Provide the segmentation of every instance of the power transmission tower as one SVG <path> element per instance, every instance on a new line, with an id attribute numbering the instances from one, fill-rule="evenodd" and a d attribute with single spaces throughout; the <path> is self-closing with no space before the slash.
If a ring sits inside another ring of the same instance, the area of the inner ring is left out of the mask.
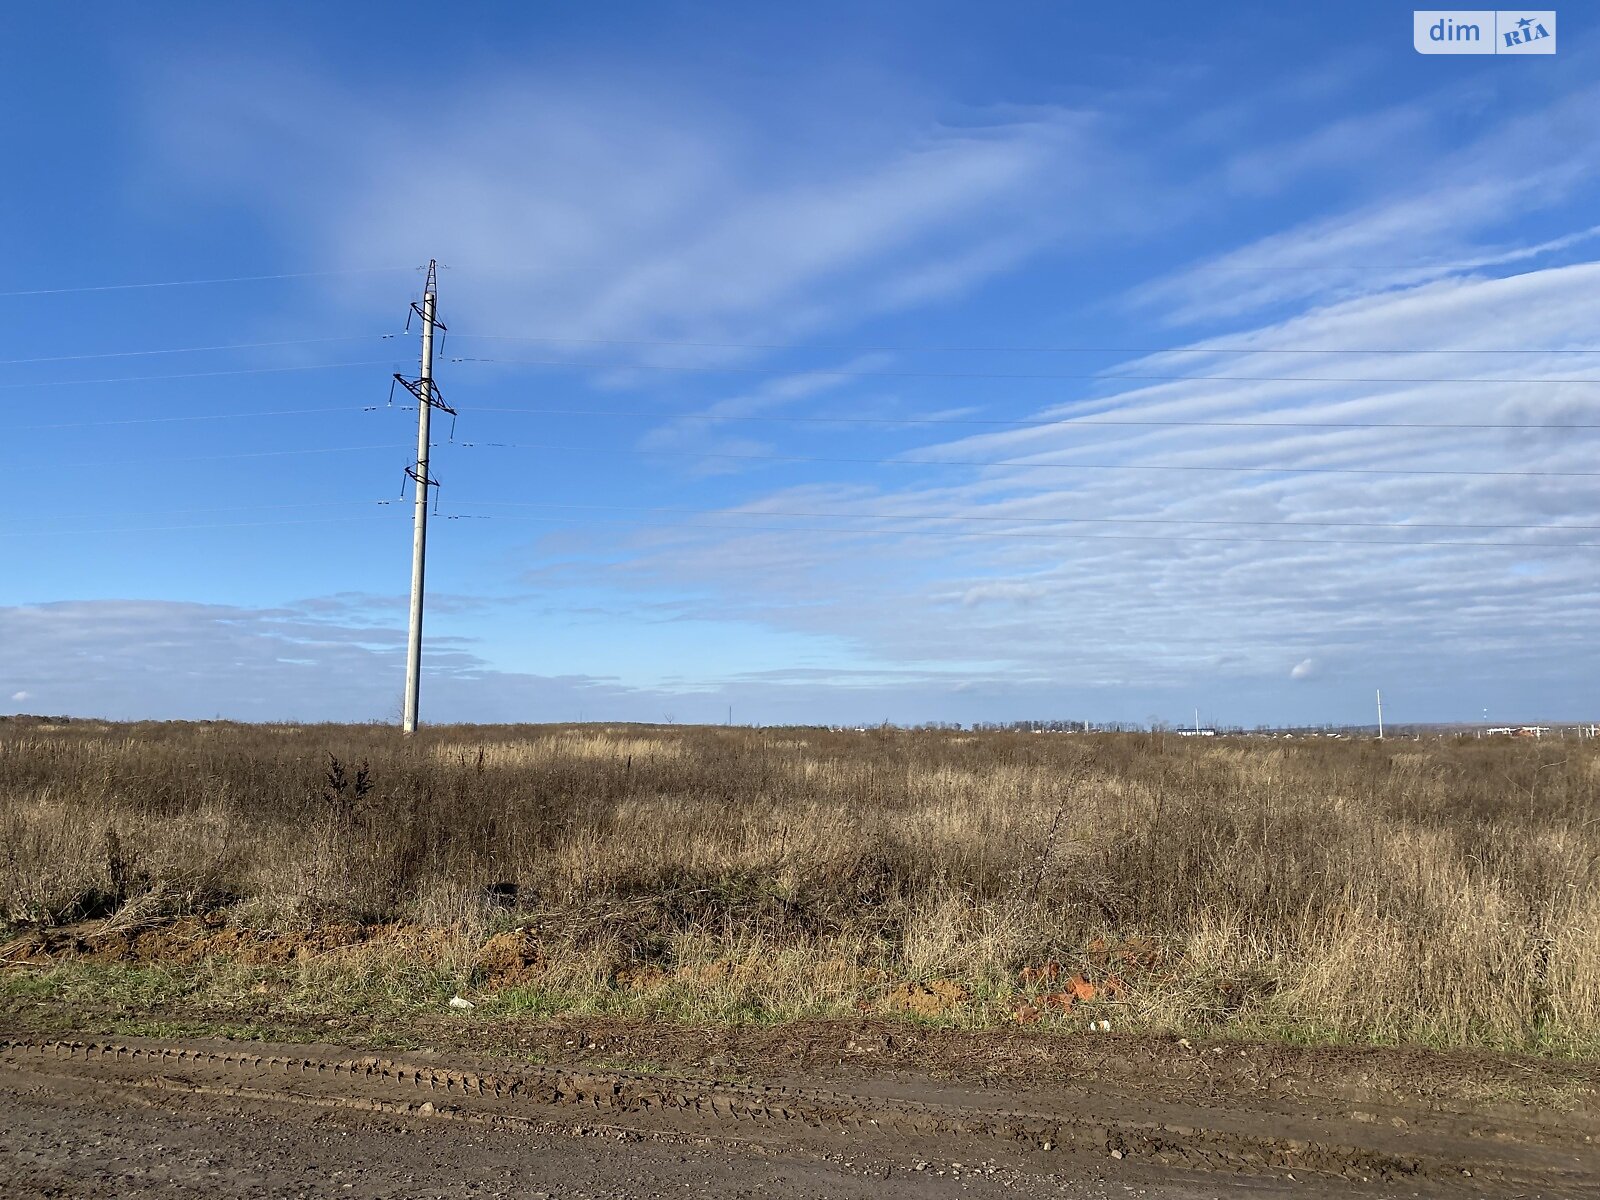
<path id="1" fill-rule="evenodd" d="M 430 259 L 422 301 L 411 305 L 413 313 L 421 318 L 421 349 L 419 378 L 411 380 L 396 373 L 395 379 L 416 398 L 419 417 L 417 462 L 405 472 L 415 484 L 414 526 L 407 662 L 403 723 L 403 733 L 412 735 L 417 729 L 418 721 L 425 580 L 426 537 L 430 488 L 438 488 L 438 481 L 429 474 L 430 414 L 436 408 L 455 416 L 455 410 L 445 404 L 432 376 L 434 331 L 447 329 L 436 317 L 437 263 Z"/>

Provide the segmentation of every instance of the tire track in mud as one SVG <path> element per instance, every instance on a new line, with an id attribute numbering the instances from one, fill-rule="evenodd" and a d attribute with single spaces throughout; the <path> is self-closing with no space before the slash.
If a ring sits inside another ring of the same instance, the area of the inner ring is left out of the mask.
<path id="1" fill-rule="evenodd" d="M 1261 1174 L 1308 1172 L 1351 1179 L 1392 1182 L 1412 1180 L 1576 1191 L 1596 1181 L 1588 1172 L 1522 1162 L 1506 1147 L 1486 1143 L 1469 1157 L 1419 1146 L 1402 1151 L 1352 1140 L 1324 1139 L 1099 1114 L 985 1107 L 863 1095 L 821 1088 L 754 1084 L 563 1067 L 470 1070 L 421 1064 L 379 1056 L 283 1055 L 159 1043 L 0 1040 L 0 1057 L 19 1064 L 101 1067 L 95 1081 L 165 1090 L 518 1127 L 573 1130 L 571 1119 L 560 1123 L 514 1111 L 518 1106 L 581 1112 L 583 1126 L 602 1136 L 658 1139 L 696 1135 L 687 1126 L 711 1125 L 717 1139 L 759 1144 L 765 1131 L 803 1131 L 921 1141 L 956 1138 L 1001 1143 L 1022 1151 L 1082 1153 L 1204 1171 Z M 207 1083 L 174 1075 L 177 1070 L 217 1076 Z"/>

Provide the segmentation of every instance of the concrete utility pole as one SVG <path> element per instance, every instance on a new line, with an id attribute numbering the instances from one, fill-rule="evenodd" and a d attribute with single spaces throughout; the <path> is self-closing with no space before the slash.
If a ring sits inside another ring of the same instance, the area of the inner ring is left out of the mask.
<path id="1" fill-rule="evenodd" d="M 414 477 L 415 489 L 413 552 L 403 730 L 405 734 L 413 734 L 418 726 L 427 523 L 430 486 L 433 482 L 429 473 L 430 422 L 434 393 L 432 366 L 436 300 L 436 263 L 430 260 L 420 314 L 422 318 L 420 372 L 417 389 L 419 421 L 417 461 Z"/>
<path id="2" fill-rule="evenodd" d="M 1376 691 L 1377 705 L 1378 733 L 1379 740 L 1383 740 L 1384 734 L 1383 716 L 1381 694 L 1381 689 Z"/>

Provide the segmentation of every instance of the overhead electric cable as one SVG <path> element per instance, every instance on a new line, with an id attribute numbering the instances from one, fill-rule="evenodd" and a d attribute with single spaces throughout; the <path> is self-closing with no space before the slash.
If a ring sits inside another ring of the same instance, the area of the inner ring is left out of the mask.
<path id="1" fill-rule="evenodd" d="M 978 372 L 879 371 L 806 367 L 793 369 L 790 374 L 818 377 L 916 379 L 970 379 L 1024 381 L 1060 380 L 1091 381 L 1112 384 L 1129 381 L 1266 383 L 1373 384 L 1489 384 L 1493 385 L 1556 384 L 1598 385 L 1600 378 L 1397 377 L 1353 377 L 1186 374 L 1034 373 Z M 775 375 L 773 368 L 637 363 L 602 363 L 561 360 L 538 360 L 459 357 L 450 359 L 455 364 L 481 363 L 597 371 L 656 371 L 715 374 Z"/>
<path id="2" fill-rule="evenodd" d="M 205 346 L 152 349 L 82 354 L 49 356 L 0 360 L 0 366 L 5 366 L 148 356 L 256 349 L 326 343 L 393 339 L 397 335 L 391 333 L 338 336 L 296 339 L 251 343 L 239 343 Z"/>
<path id="3" fill-rule="evenodd" d="M 58 537 L 64 532 L 69 532 L 74 536 L 97 534 L 114 534 L 255 528 L 314 525 L 378 521 L 393 521 L 394 517 L 386 515 L 375 516 L 323 518 L 304 520 L 159 526 L 111 527 L 95 529 L 76 529 L 69 531 L 46 529 L 11 532 L 0 532 L 0 538 L 12 538 L 34 536 Z"/>
<path id="4" fill-rule="evenodd" d="M 1368 429 L 1482 431 L 1583 431 L 1600 429 L 1600 423 L 1426 422 L 1284 421 L 1118 418 L 1094 415 L 1034 419 L 853 417 L 725 414 L 700 412 L 561 408 L 475 407 L 474 413 L 621 418 L 666 421 L 688 421 L 908 427 L 957 426 L 1029 429 L 1092 427 L 1152 427 L 1286 429 Z M 390 405 L 372 405 L 135 417 L 13 426 L 16 432 L 308 415 L 355 414 L 386 410 Z M 394 405 L 394 411 L 414 411 L 414 405 Z"/>
<path id="5" fill-rule="evenodd" d="M 1336 474 L 1418 476 L 1598 478 L 1600 472 L 1471 470 L 1408 468 L 1356 468 L 1297 466 L 1257 466 L 1129 463 L 1047 463 L 1004 460 L 893 459 L 749 454 L 611 447 L 595 447 L 542 443 L 457 442 L 463 448 L 529 449 L 604 455 L 654 455 L 751 461 L 791 462 L 928 467 L 1001 468 L 1031 470 L 1125 470 L 1271 473 L 1276 474 Z"/>
<path id="6" fill-rule="evenodd" d="M 890 536 L 901 537 L 932 536 L 952 538 L 1104 541 L 1157 541 L 1171 543 L 1224 543 L 1326 545 L 1353 545 L 1366 547 L 1413 548 L 1421 547 L 1498 548 L 1531 550 L 1600 549 L 1600 543 L 1558 543 L 1516 542 L 1388 540 L 1321 538 L 1271 538 L 1170 535 L 1036 533 L 982 531 L 978 532 L 892 529 L 812 528 L 789 526 L 733 526 L 688 522 L 589 522 L 574 529 L 599 525 L 635 528 L 707 529 L 723 532 L 815 533 L 831 536 Z M 568 521 L 557 517 L 498 517 L 460 512 L 445 519 L 473 519 L 552 523 Z"/>
<path id="7" fill-rule="evenodd" d="M 119 508 L 115 510 L 117 515 L 134 516 L 158 516 L 299 509 L 389 505 L 392 501 L 385 499 L 359 501 L 351 500 L 308 502 L 285 504 L 212 506 L 193 508 L 180 508 L 131 510 Z M 34 523 L 40 520 L 76 520 L 105 517 L 108 513 L 103 509 L 70 513 L 52 512 L 13 517 L 0 515 L 0 522 L 23 521 Z"/>
<path id="8" fill-rule="evenodd" d="M 774 509 L 742 510 L 722 508 L 693 508 L 669 506 L 589 504 L 504 501 L 461 498 L 462 506 L 531 508 L 592 511 L 636 511 L 736 517 L 787 517 L 811 519 L 863 519 L 937 522 L 946 521 L 1047 524 L 1153 524 L 1335 528 L 1515 530 L 1550 532 L 1600 531 L 1600 525 L 1553 525 L 1543 524 L 1334 521 L 1312 521 L 1209 518 L 1078 516 L 1053 517 L 946 513 L 803 511 Z"/>
<path id="9" fill-rule="evenodd" d="M 193 462 L 272 457 L 304 456 L 374 450 L 407 449 L 406 444 L 387 444 L 257 451 L 209 455 L 173 457 L 151 457 L 141 455 L 141 463 L 145 464 L 165 462 Z M 91 460 L 51 464 L 52 468 L 63 466 L 110 466 L 115 460 Z"/>
<path id="10" fill-rule="evenodd" d="M 321 370 L 390 365 L 393 359 L 334 363 L 304 364 L 288 366 L 241 368 L 228 370 L 106 378 L 0 383 L 0 388 L 12 389 L 151 382 L 259 374 Z"/>
<path id="11" fill-rule="evenodd" d="M 1098 414 L 1031 419 L 846 417 L 775 415 L 738 415 L 702 412 L 550 408 L 474 407 L 473 412 L 565 416 L 595 416 L 657 420 L 701 420 L 708 421 L 909 426 L 963 425 L 1026 428 L 1046 428 L 1062 426 L 1272 428 L 1495 430 L 1600 430 L 1600 423 L 1573 423 L 1553 424 L 1438 422 L 1347 422 L 1144 419 L 1103 417 Z"/>
<path id="12" fill-rule="evenodd" d="M 1052 354 L 1099 353 L 1138 354 L 1322 354 L 1393 355 L 1456 354 L 1493 355 L 1520 354 L 1600 354 L 1600 348 L 1484 348 L 1480 347 L 1370 348 L 1332 347 L 1180 346 L 1176 347 L 1124 346 L 1028 346 L 916 346 L 872 344 L 849 346 L 821 344 L 535 336 L 462 333 L 457 337 L 558 345 L 569 344 L 778 351 L 823 351 L 831 353 L 1027 353 Z"/>
<path id="13" fill-rule="evenodd" d="M 343 407 L 261 411 L 232 413 L 215 413 L 144 417 L 34 425 L 13 427 L 16 431 L 37 431 L 99 427 L 173 423 L 290 416 L 358 413 L 386 407 L 379 405 L 366 408 Z"/>
<path id="14" fill-rule="evenodd" d="M 215 278 L 32 289 L 6 291 L 0 292 L 0 298 L 21 297 L 183 287 L 337 276 L 342 275 L 398 272 L 416 269 L 397 267 L 374 267 Z"/>

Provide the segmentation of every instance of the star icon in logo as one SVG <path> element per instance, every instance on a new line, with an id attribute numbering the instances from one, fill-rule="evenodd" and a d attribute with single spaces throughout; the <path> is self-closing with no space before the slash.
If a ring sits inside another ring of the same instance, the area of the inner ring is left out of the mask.
<path id="1" fill-rule="evenodd" d="M 1525 33 L 1529 26 L 1533 24 L 1533 21 L 1527 17 L 1523 17 L 1517 23 Z"/>

